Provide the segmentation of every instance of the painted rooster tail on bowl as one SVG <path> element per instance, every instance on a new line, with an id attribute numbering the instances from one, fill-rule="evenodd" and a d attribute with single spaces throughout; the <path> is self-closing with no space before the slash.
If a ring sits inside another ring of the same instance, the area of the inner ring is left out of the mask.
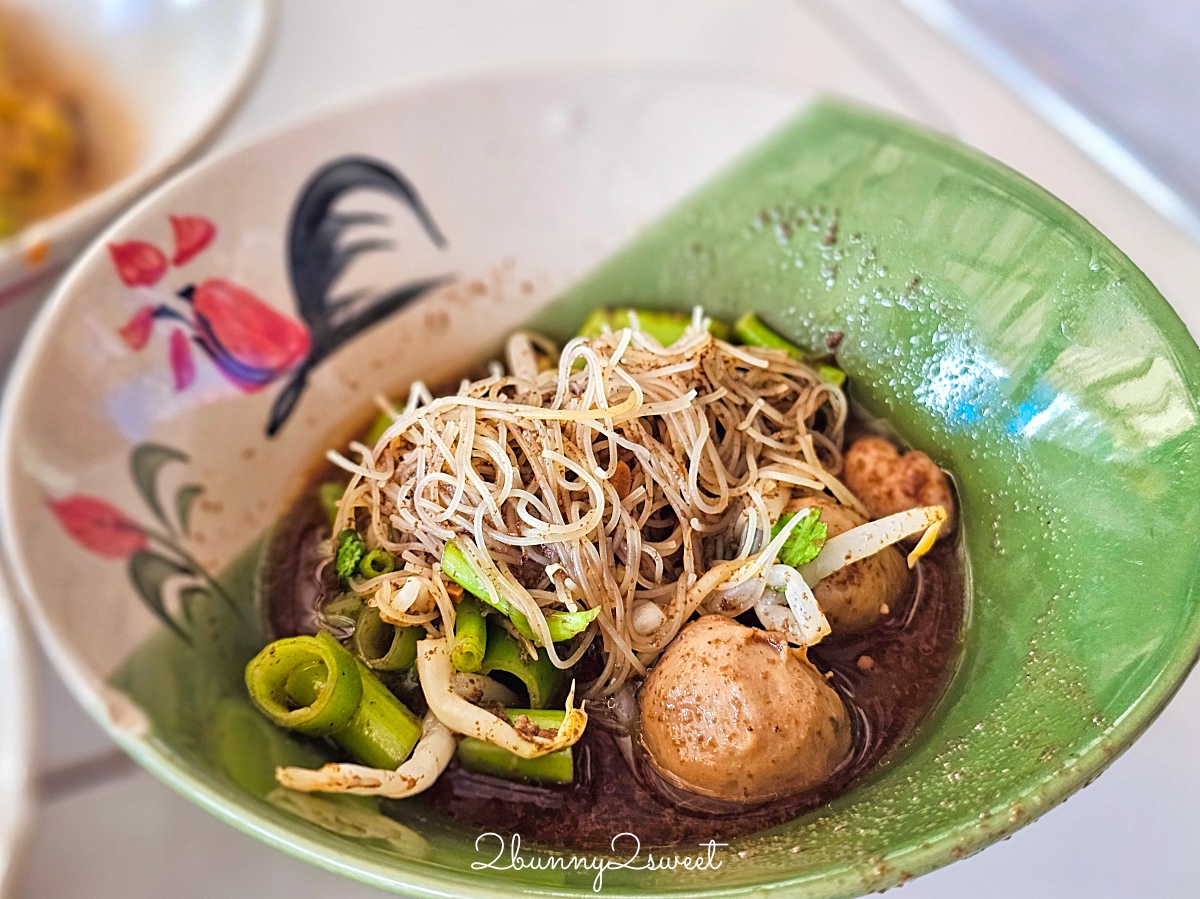
<path id="1" fill-rule="evenodd" d="M 433 244 L 442 249 L 447 243 L 414 187 L 403 175 L 378 161 L 362 157 L 348 157 L 334 161 L 316 172 L 306 185 L 292 213 L 288 236 L 288 267 L 297 309 L 308 331 L 309 346 L 273 404 L 266 428 L 268 436 L 274 436 L 286 421 L 306 386 L 310 372 L 337 349 L 422 295 L 452 279 L 450 274 L 414 280 L 367 299 L 363 290 L 335 294 L 335 284 L 350 263 L 362 253 L 392 249 L 395 245 L 385 238 L 343 239 L 352 226 L 386 223 L 386 217 L 374 212 L 336 212 L 336 202 L 353 190 L 378 191 L 401 201 L 412 213 Z"/>

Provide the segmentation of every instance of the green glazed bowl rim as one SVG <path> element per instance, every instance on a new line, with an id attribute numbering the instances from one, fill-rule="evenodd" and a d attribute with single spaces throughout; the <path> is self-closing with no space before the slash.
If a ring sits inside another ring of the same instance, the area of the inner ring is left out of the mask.
<path id="1" fill-rule="evenodd" d="M 84 706 L 123 750 L 150 773 L 221 820 L 267 844 L 323 868 L 375 886 L 425 896 L 472 895 L 489 876 L 484 872 L 413 869 L 395 860 L 389 866 L 344 853 L 238 805 L 231 794 L 189 771 L 166 745 L 153 737 L 127 731 L 114 724 L 100 697 L 78 677 L 73 655 L 27 590 L 17 590 L 44 648 Z M 876 889 L 898 884 L 978 851 L 1034 820 L 1090 782 L 1112 763 L 1160 714 L 1200 658 L 1200 619 L 1197 615 L 1177 642 L 1173 653 L 1145 689 L 1102 737 L 1078 756 L 1065 760 L 1053 775 L 1034 781 L 1009 799 L 1010 815 L 993 815 L 947 829 L 923 843 L 901 847 L 882 856 L 889 870 L 871 884 Z M 858 113 L 857 126 L 902 133 L 906 140 L 925 143 L 955 155 L 961 165 L 987 179 L 1003 181 L 1012 195 L 1034 207 L 1045 208 L 1123 259 L 1128 259 L 1108 239 L 1062 201 L 1004 164 L 945 135 L 885 115 Z M 865 888 L 861 872 L 847 867 L 840 871 L 781 878 L 769 883 L 725 887 L 662 891 L 663 895 L 686 897 L 734 896 L 772 893 L 830 897 L 858 895 Z M 126 228 L 183 183 L 265 143 L 345 113 L 344 107 L 308 116 L 237 149 L 213 156 L 180 172 L 129 209 L 98 238 L 92 249 Z M 1156 291 L 1141 304 L 1178 357 L 1200 377 L 1200 349 L 1175 311 Z M 86 252 L 54 291 L 17 362 L 8 395 L 13 394 L 52 313 L 71 293 L 82 268 L 89 264 L 93 251 Z M 498 896 L 577 896 L 580 891 L 542 886 L 518 886 L 502 880 L 487 884 L 488 893 Z M 428 87 L 401 90 L 358 106 L 364 109 L 388 97 L 411 95 Z M 607 895 L 636 897 L 652 893 L 605 888 Z M 10 414 L 0 414 L 0 426 L 11 425 Z M 1130 261 L 1131 272 L 1146 278 Z"/>
<path id="2" fill-rule="evenodd" d="M 1164 710 L 1200 659 L 1200 618 L 1198 614 L 1176 641 L 1174 654 L 1155 674 L 1149 687 L 1136 697 L 1103 735 L 1079 755 L 1063 757 L 1055 774 L 1035 780 L 1002 803 L 1008 814 L 986 814 L 970 824 L 951 827 L 923 842 L 884 851 L 871 859 L 882 862 L 868 888 L 860 872 L 850 869 L 820 876 L 804 875 L 753 886 L 672 892 L 670 896 L 733 896 L 758 892 L 801 893 L 806 896 L 836 897 L 861 895 L 867 889 L 880 892 L 979 852 L 1034 821 L 1094 781 L 1137 740 Z M 822 97 L 798 115 L 807 116 L 819 112 L 845 115 L 855 131 L 883 134 L 907 143 L 928 145 L 955 157 L 956 164 L 980 178 L 1003 182 L 1009 195 L 1030 207 L 1048 211 L 1129 265 L 1129 275 L 1140 278 L 1148 289 L 1129 300 L 1147 314 L 1187 373 L 1193 391 L 1200 383 L 1200 347 L 1181 318 L 1136 263 L 1074 208 L 1018 171 L 983 152 L 933 128 L 838 97 Z M 970 562 L 967 558 L 968 599 L 964 628 L 971 627 Z M 927 728 L 940 716 L 940 704 L 920 727 Z M 1193 594 L 1200 585 L 1200 579 L 1193 582 Z"/>

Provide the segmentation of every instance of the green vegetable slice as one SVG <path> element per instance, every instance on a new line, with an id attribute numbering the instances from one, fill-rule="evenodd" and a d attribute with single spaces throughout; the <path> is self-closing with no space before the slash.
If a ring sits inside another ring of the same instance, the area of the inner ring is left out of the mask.
<path id="1" fill-rule="evenodd" d="M 391 572 L 395 570 L 395 558 L 392 553 L 385 549 L 379 548 L 366 553 L 357 564 L 358 572 L 363 578 L 370 579 Z"/>
<path id="2" fill-rule="evenodd" d="M 734 323 L 733 334 L 742 345 L 782 350 L 792 357 L 800 361 L 806 361 L 804 353 L 794 344 L 782 337 L 766 325 L 754 313 L 745 313 Z M 840 387 L 846 381 L 846 373 L 837 366 L 825 363 L 819 363 L 814 367 L 820 379 Z"/>
<path id="3" fill-rule="evenodd" d="M 321 608 L 321 613 L 326 619 L 337 618 L 343 618 L 355 621 L 363 611 L 364 605 L 362 598 L 351 590 L 341 594 L 325 603 Z"/>
<path id="4" fill-rule="evenodd" d="M 316 735 L 330 735 L 346 727 L 361 702 L 363 689 L 358 668 L 352 655 L 328 635 L 323 633 L 317 637 L 303 636 L 282 639 L 269 644 L 247 665 L 245 676 L 247 687 L 256 705 L 275 723 L 286 728 Z M 305 696 L 295 696 L 291 690 L 295 677 L 315 685 Z"/>
<path id="5" fill-rule="evenodd" d="M 441 563 L 442 571 L 467 591 L 505 616 L 511 621 L 521 635 L 540 645 L 525 615 L 516 608 L 496 590 L 494 596 L 489 592 L 485 575 L 473 566 L 456 541 L 452 540 L 444 547 Z M 570 639 L 583 631 L 599 615 L 600 609 L 596 608 L 575 612 L 553 612 L 546 617 L 552 643 Z"/>
<path id="6" fill-rule="evenodd" d="M 549 754 L 532 759 L 524 759 L 506 749 L 473 737 L 466 737 L 460 742 L 455 755 L 464 769 L 472 772 L 520 782 L 552 784 L 569 784 L 573 782 L 573 758 L 572 747 L 568 747 Z"/>
<path id="7" fill-rule="evenodd" d="M 421 736 L 422 722 L 379 681 L 372 671 L 324 631 L 315 637 L 307 636 L 281 639 L 267 646 L 246 667 L 246 682 L 255 704 L 276 724 L 306 733 L 331 737 L 359 763 L 373 767 L 395 769 L 406 759 Z"/>
<path id="8" fill-rule="evenodd" d="M 554 612 L 546 617 L 551 639 L 555 643 L 567 640 L 583 632 L 598 616 L 600 612 L 600 606 L 591 609 L 575 612 Z"/>
<path id="9" fill-rule="evenodd" d="M 736 320 L 733 327 L 734 336 L 744 345 L 781 350 L 786 352 L 795 359 L 803 361 L 804 356 L 800 349 L 794 344 L 786 340 L 762 322 L 754 313 L 747 312 Z"/>
<path id="10" fill-rule="evenodd" d="M 388 671 L 401 671 L 412 667 L 416 657 L 416 644 L 426 631 L 420 626 L 397 627 L 382 620 L 378 609 L 367 605 L 361 611 L 354 630 L 354 647 L 360 658 L 372 669 Z"/>
<path id="11" fill-rule="evenodd" d="M 363 684 L 363 699 L 353 718 L 344 730 L 334 735 L 334 739 L 360 763 L 374 768 L 395 769 L 408 758 L 422 734 L 422 721 L 413 713 L 360 661 L 358 665 Z"/>
<path id="12" fill-rule="evenodd" d="M 578 336 L 590 338 L 600 336 L 605 326 L 614 331 L 629 327 L 632 323 L 631 312 L 636 316 L 640 328 L 652 336 L 664 347 L 670 346 L 682 337 L 691 321 L 691 316 L 687 314 L 644 309 L 620 308 L 616 309 L 598 308 L 593 310 L 578 332 Z M 710 319 L 709 332 L 715 337 L 724 339 L 728 332 L 725 323 Z"/>
<path id="13" fill-rule="evenodd" d="M 821 379 L 834 385 L 840 387 L 845 383 L 847 376 L 845 371 L 833 365 L 825 364 L 820 364 L 816 366 L 816 371 Z"/>
<path id="14" fill-rule="evenodd" d="M 551 663 L 544 650 L 539 649 L 537 659 L 530 658 L 517 640 L 495 621 L 488 621 L 486 651 L 479 669 L 479 673 L 505 672 L 519 679 L 524 685 L 528 693 L 530 705 L 535 709 L 545 709 L 554 705 L 560 694 L 565 681 L 565 674 Z"/>
<path id="15" fill-rule="evenodd" d="M 464 595 L 456 607 L 454 644 L 451 653 L 451 661 L 456 670 L 469 673 L 478 672 L 483 662 L 487 643 L 487 627 L 483 612 L 478 599 L 472 595 Z"/>

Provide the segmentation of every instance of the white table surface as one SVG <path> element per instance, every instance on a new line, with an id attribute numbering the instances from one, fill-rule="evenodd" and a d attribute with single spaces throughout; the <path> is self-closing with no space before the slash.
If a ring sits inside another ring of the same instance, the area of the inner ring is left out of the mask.
<path id="1" fill-rule="evenodd" d="M 1192 0 L 1098 0 L 952 0 L 969 16 L 1046 82 L 1052 83 L 1086 114 L 1110 131 L 1119 133 L 1123 142 L 1194 206 L 1200 206 L 1200 117 L 1194 114 L 1200 107 L 1200 80 L 1194 69 L 1200 50 L 1200 4 Z"/>
<path id="2" fill-rule="evenodd" d="M 620 0 L 568 5 L 558 0 L 428 3 L 375 0 L 287 0 L 278 39 L 261 81 L 217 144 L 220 149 L 311 109 L 408 80 L 477 69 L 588 59 L 698 61 L 785 77 L 797 62 L 786 57 L 788 0 L 716 0 L 697 13 L 694 0 Z M 382 894 L 286 857 L 223 825 L 133 766 L 76 706 L 39 652 L 42 774 L 38 817 L 13 890 L 17 897 L 112 899 L 273 896 L 351 899 Z M 1159 897 L 1200 895 L 1191 856 L 1200 842 L 1200 768 L 1194 764 L 1200 742 L 1200 679 L 1193 677 L 1151 730 L 1095 784 L 1002 844 L 906 885 L 905 897 L 939 897 Z M 1027 0 L 960 0 L 1027 57 L 1048 46 L 1069 57 L 1070 14 L 1086 9 L 1092 32 L 1099 14 L 1119 30 L 1121 4 L 1048 0 L 1044 7 Z M 1185 189 L 1200 181 L 1200 152 L 1193 151 L 1190 171 L 1172 155 L 1170 179 Z M 970 137 L 1020 166 L 1020 150 L 981 128 Z M 1064 180 L 1061 192 L 1103 226 L 1104 203 L 1090 211 Z M 1137 138 L 1150 146 L 1176 146 L 1172 138 L 1145 138 L 1150 125 L 1139 119 Z M 1183 308 L 1177 307 L 1197 334 L 1200 301 Z M 1038 21 L 1044 33 L 1029 32 L 1031 9 L 1054 8 Z M 1174 134 L 1167 118 L 1158 122 L 1161 132 Z M 1174 35 L 1172 48 L 1189 36 Z"/>

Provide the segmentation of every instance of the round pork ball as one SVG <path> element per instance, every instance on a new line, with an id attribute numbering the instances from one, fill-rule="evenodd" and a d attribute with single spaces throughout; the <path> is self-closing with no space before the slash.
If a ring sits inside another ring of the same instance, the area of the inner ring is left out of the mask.
<path id="1" fill-rule="evenodd" d="M 949 534 L 953 529 L 956 517 L 953 493 L 946 475 L 926 453 L 918 451 L 899 452 L 895 446 L 883 438 L 868 436 L 855 441 L 845 454 L 843 480 L 875 519 L 922 506 L 941 505 L 948 515 L 942 533 Z"/>
<path id="2" fill-rule="evenodd" d="M 708 615 L 688 624 L 673 640 L 650 673 L 639 695 L 642 742 L 657 770 L 678 788 L 732 802 L 756 802 L 813 789 L 826 781 L 850 749 L 850 724 L 842 700 L 810 662 L 791 651 L 781 634 L 745 626 L 724 616 Z"/>
<path id="3" fill-rule="evenodd" d="M 908 588 L 910 573 L 904 556 L 893 546 L 888 546 L 873 555 L 840 569 L 812 586 L 814 594 L 834 633 L 858 633 L 873 627 L 900 602 Z M 826 524 L 829 538 L 866 523 L 867 519 L 852 508 L 841 505 L 823 494 L 792 499 L 786 508 L 789 513 L 814 506 L 821 509 L 821 521 Z"/>

